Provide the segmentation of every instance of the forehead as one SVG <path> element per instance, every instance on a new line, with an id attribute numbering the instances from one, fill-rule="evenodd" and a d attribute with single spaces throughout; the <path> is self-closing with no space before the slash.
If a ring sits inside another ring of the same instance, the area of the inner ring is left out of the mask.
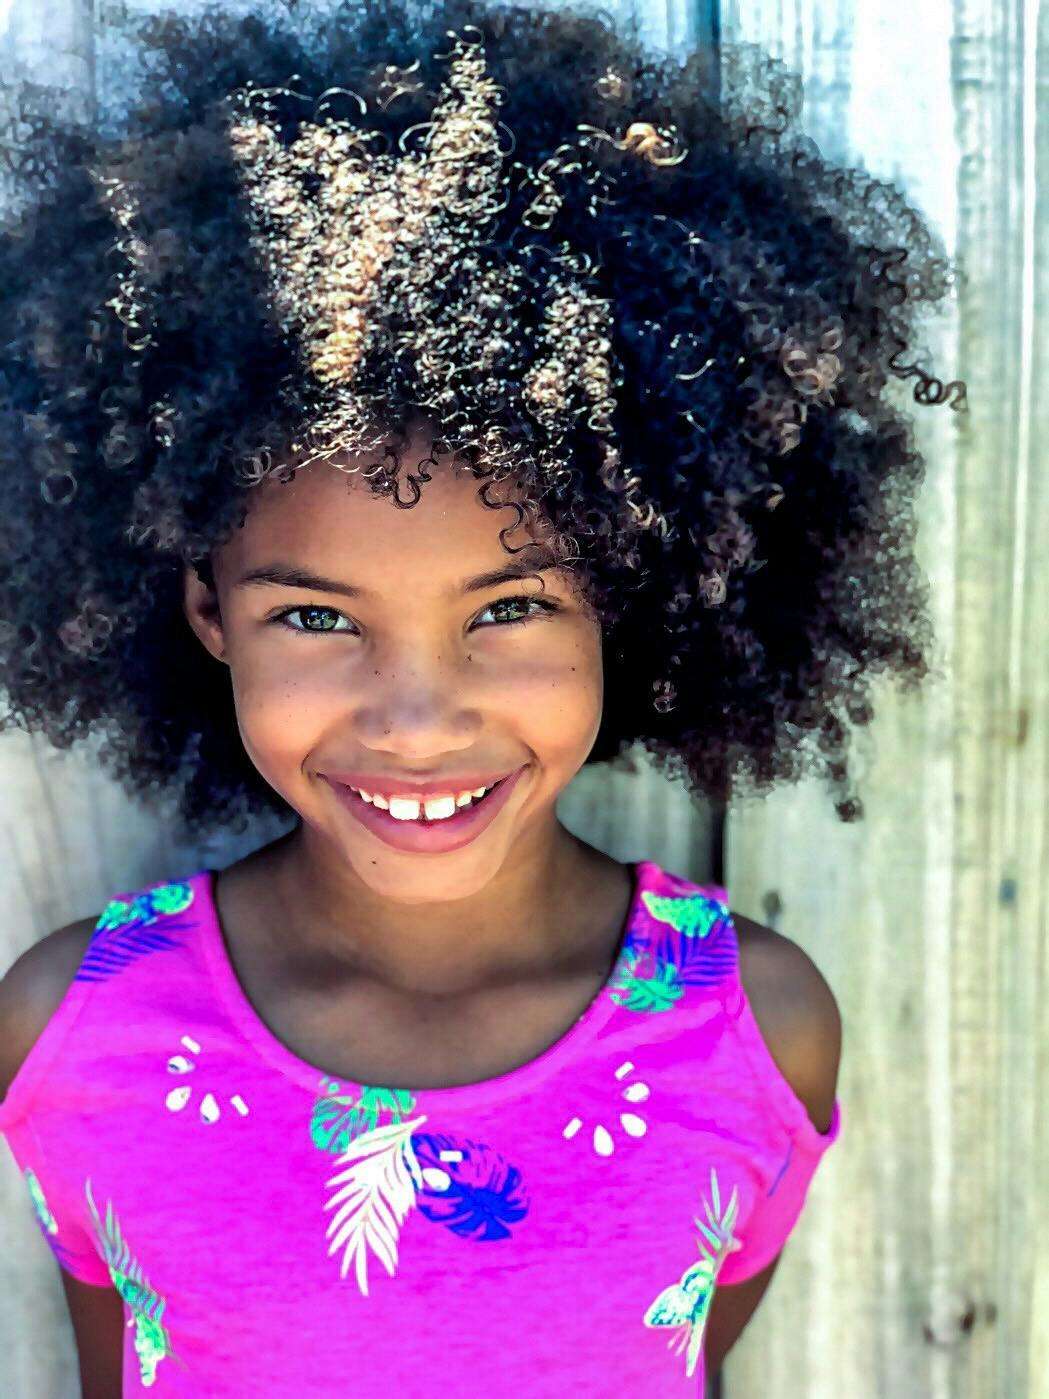
<path id="1" fill-rule="evenodd" d="M 402 450 L 398 492 L 402 500 L 412 497 L 406 474 L 419 475 L 420 462 L 432 479 L 419 483 L 420 497 L 411 508 L 398 508 L 390 498 L 377 495 L 363 473 L 378 463 L 380 453 L 361 458 L 343 454 L 299 468 L 287 483 L 270 476 L 250 491 L 246 521 L 221 549 L 216 563 L 223 571 L 242 568 L 268 558 L 335 565 L 344 560 L 353 561 L 356 573 L 416 567 L 446 576 L 460 576 L 476 566 L 495 566 L 509 557 L 498 536 L 507 529 L 506 544 L 514 549 L 547 539 L 547 527 L 530 511 L 518 522 L 519 513 L 508 502 L 524 499 L 522 488 L 511 480 L 488 487 L 487 496 L 507 508 L 491 509 L 478 498 L 482 482 L 461 464 L 446 456 L 430 461 L 427 439 L 414 436 Z"/>

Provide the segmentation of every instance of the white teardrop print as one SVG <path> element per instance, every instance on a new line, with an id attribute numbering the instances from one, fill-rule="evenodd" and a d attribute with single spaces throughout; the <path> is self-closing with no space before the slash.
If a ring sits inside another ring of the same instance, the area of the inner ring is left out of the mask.
<path id="1" fill-rule="evenodd" d="M 423 1180 L 431 1190 L 442 1192 L 447 1191 L 451 1183 L 451 1177 L 445 1172 L 435 1167 L 424 1167 L 422 1171 Z"/>
<path id="2" fill-rule="evenodd" d="M 612 1134 L 602 1122 L 593 1127 L 592 1143 L 595 1153 L 602 1158 L 614 1155 L 615 1143 Z M 619 1114 L 620 1127 L 627 1136 L 636 1140 L 647 1135 L 648 1123 L 638 1113 L 623 1112 Z M 627 1102 L 637 1104 L 647 1101 L 651 1091 L 648 1083 L 637 1081 L 625 1086 L 621 1095 Z M 562 1130 L 564 1140 L 572 1140 L 584 1125 L 578 1116 L 572 1118 Z M 619 1065 L 614 1072 L 615 1079 L 620 1080 L 635 1070 L 634 1064 L 628 1060 Z"/>
<path id="3" fill-rule="evenodd" d="M 214 1093 L 206 1092 L 200 1102 L 199 1113 L 200 1120 L 207 1125 L 213 1125 L 221 1119 L 221 1109 Z M 168 1093 L 164 1101 L 170 1111 L 181 1111 L 190 1100 L 193 1090 L 190 1086 L 183 1086 Z M 174 1054 L 167 1060 L 167 1072 L 183 1075 L 193 1072 L 198 1068 L 196 1062 L 182 1054 Z M 248 1105 L 240 1094 L 232 1094 L 228 1100 L 239 1118 L 244 1119 L 249 1113 Z M 187 1033 L 180 1038 L 180 1045 L 198 1055 L 202 1046 Z"/>
<path id="4" fill-rule="evenodd" d="M 610 1134 L 604 1126 L 600 1124 L 594 1128 L 593 1139 L 593 1146 L 598 1155 L 609 1156 L 614 1153 L 614 1144 Z"/>

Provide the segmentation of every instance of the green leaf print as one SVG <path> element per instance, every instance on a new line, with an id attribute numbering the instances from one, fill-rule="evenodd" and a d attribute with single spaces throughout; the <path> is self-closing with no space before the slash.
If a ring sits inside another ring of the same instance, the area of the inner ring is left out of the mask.
<path id="1" fill-rule="evenodd" d="M 84 1185 L 97 1237 L 103 1249 L 105 1260 L 115 1287 L 125 1303 L 129 1306 L 136 1329 L 134 1343 L 139 1362 L 141 1384 L 150 1388 L 156 1381 L 157 1366 L 167 1355 L 175 1359 L 168 1333 L 160 1320 L 167 1302 L 157 1297 L 144 1276 L 140 1265 L 132 1256 L 124 1240 L 111 1203 L 107 1201 L 105 1226 L 101 1221 L 91 1193 L 90 1179 Z"/>
<path id="2" fill-rule="evenodd" d="M 712 1202 L 704 1197 L 708 1225 L 697 1219 L 693 1220 L 714 1250 L 711 1254 L 702 1238 L 697 1241 L 702 1258 L 684 1273 L 679 1282 L 664 1289 L 649 1307 L 643 1319 L 647 1327 L 673 1327 L 677 1333 L 677 1354 L 687 1345 L 686 1376 L 693 1377 L 700 1352 L 716 1280 L 725 1257 L 743 1246 L 732 1234 L 738 1210 L 738 1193 L 735 1186 L 725 1212 L 721 1215 L 720 1192 L 716 1171 L 713 1167 L 710 1174 Z"/>
<path id="3" fill-rule="evenodd" d="M 315 1102 L 310 1119 L 310 1135 L 315 1147 L 339 1155 L 346 1151 L 351 1142 L 378 1126 L 381 1112 L 389 1114 L 394 1123 L 400 1122 L 415 1109 L 415 1099 L 409 1091 L 362 1086 L 359 1094 L 353 1093 L 339 1094 L 337 1081 L 322 1080 L 322 1086 L 329 1091 Z"/>
<path id="4" fill-rule="evenodd" d="M 670 1010 L 677 1001 L 684 995 L 685 989 L 680 983 L 677 967 L 670 963 L 660 965 L 654 977 L 638 977 L 629 969 L 621 973 L 610 986 L 609 993 L 616 1003 L 632 1011 L 647 1013 L 653 1013 Z"/>
<path id="5" fill-rule="evenodd" d="M 151 923 L 159 915 L 173 914 L 184 911 L 193 902 L 193 891 L 188 882 L 168 882 L 138 894 L 131 901 L 116 899 L 108 901 L 96 924 L 96 930 L 112 930 L 133 922 Z"/>
<path id="6" fill-rule="evenodd" d="M 154 888 L 147 896 L 151 901 L 154 913 L 166 915 L 182 912 L 192 903 L 193 897 L 191 886 L 186 882 L 169 882 Z"/>
<path id="7" fill-rule="evenodd" d="M 669 960 L 657 959 L 654 976 L 639 975 L 637 970 L 642 961 L 651 955 L 631 948 L 624 959 L 624 965 L 608 989 L 613 1001 L 629 1010 L 642 1013 L 655 1013 L 669 1011 L 686 994 L 680 968 Z M 682 896 L 663 896 L 647 890 L 642 892 L 643 903 L 652 917 L 688 937 L 706 937 L 727 914 L 727 909 L 718 901 L 701 894 Z"/>
<path id="8" fill-rule="evenodd" d="M 115 900 L 110 900 L 105 906 L 98 919 L 96 927 L 100 929 L 110 929 L 123 926 L 137 916 L 135 911 L 137 901 Z"/>
<path id="9" fill-rule="evenodd" d="M 728 909 L 717 900 L 701 894 L 677 897 L 657 895 L 649 891 L 642 891 L 642 900 L 652 917 L 667 924 L 688 937 L 707 936 L 716 923 L 728 915 Z"/>
<path id="10" fill-rule="evenodd" d="M 48 1205 L 39 1181 L 31 1168 L 26 1168 L 23 1174 L 34 1210 L 42 1228 L 50 1235 L 55 1235 L 58 1231 L 58 1225 Z"/>

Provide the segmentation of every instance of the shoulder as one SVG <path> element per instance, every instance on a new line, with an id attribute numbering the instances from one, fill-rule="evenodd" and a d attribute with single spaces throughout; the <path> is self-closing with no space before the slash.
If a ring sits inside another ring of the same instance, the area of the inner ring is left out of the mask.
<path id="1" fill-rule="evenodd" d="M 835 995 L 814 962 L 798 944 L 776 931 L 732 911 L 740 952 L 740 977 L 752 1011 L 771 1054 L 820 1133 L 828 1131 L 836 1094 L 842 1043 L 842 1019 Z"/>
<path id="2" fill-rule="evenodd" d="M 71 985 L 98 921 L 97 917 L 79 920 L 55 931 L 31 946 L 16 960 L 0 982 L 0 1099 L 6 1096 L 8 1088 Z"/>

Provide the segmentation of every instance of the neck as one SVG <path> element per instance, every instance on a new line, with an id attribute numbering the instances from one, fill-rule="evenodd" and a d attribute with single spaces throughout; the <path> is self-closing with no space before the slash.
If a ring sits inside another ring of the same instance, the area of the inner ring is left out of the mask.
<path id="1" fill-rule="evenodd" d="M 482 889 L 463 899 L 404 904 L 375 893 L 325 838 L 302 823 L 268 849 L 274 897 L 270 927 L 274 955 L 294 966 L 296 975 L 329 984 L 348 977 L 367 980 L 387 990 L 406 995 L 440 998 L 465 997 L 506 983 L 544 979 L 603 955 L 606 930 L 601 929 L 596 946 L 594 922 L 584 890 L 612 861 L 573 836 L 554 818 L 544 830 L 523 833 L 512 855 Z"/>

